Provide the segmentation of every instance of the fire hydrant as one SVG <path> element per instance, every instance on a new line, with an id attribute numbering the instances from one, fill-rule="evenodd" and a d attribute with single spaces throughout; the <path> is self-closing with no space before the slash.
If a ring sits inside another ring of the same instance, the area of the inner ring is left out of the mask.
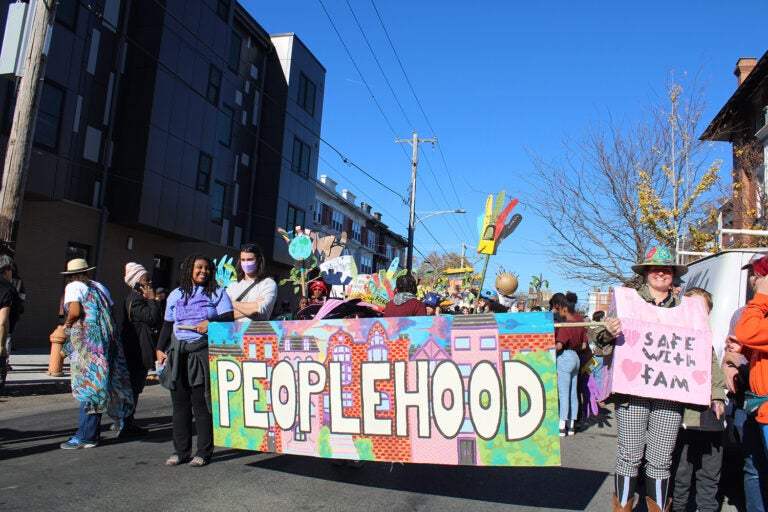
<path id="1" fill-rule="evenodd" d="M 64 358 L 63 349 L 63 345 L 66 341 L 68 337 L 64 332 L 64 327 L 60 325 L 52 332 L 49 338 L 51 344 L 51 348 L 48 371 L 45 374 L 56 377 L 60 377 L 64 375 L 63 370 L 63 364 Z"/>

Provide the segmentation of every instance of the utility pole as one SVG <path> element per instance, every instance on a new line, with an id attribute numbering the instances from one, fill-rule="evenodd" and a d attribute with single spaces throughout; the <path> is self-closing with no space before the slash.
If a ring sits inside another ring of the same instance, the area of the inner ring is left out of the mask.
<path id="1" fill-rule="evenodd" d="M 413 136 L 411 140 L 407 139 L 396 139 L 395 143 L 411 143 L 413 148 L 412 159 L 411 187 L 410 202 L 410 210 L 408 230 L 407 262 L 406 267 L 408 274 L 412 273 L 413 261 L 415 218 L 416 179 L 417 174 L 418 158 L 418 147 L 420 143 L 429 142 L 433 144 L 437 142 L 437 136 L 430 139 L 419 139 L 417 133 L 413 131 Z"/>
<path id="2" fill-rule="evenodd" d="M 16 242 L 34 133 L 35 123 L 47 59 L 47 42 L 55 15 L 57 0 L 38 0 L 35 5 L 34 17 L 22 76 L 19 83 L 16 105 L 6 151 L 0 195 L 0 238 L 14 251 Z"/>

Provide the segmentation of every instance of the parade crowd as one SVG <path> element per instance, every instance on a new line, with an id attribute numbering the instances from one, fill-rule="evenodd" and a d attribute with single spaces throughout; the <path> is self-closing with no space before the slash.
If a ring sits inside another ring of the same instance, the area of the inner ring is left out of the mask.
<path id="1" fill-rule="evenodd" d="M 224 288 L 217 282 L 214 261 L 204 254 L 189 255 L 183 262 L 178 286 L 170 292 L 154 288 L 146 268 L 137 262 L 126 262 L 124 279 L 127 289 L 122 305 L 116 306 L 108 289 L 89 277 L 93 268 L 83 259 L 72 259 L 62 273 L 67 279 L 63 300 L 63 321 L 51 335 L 51 342 L 60 343 L 70 362 L 72 393 L 79 403 L 78 431 L 60 447 L 68 451 L 98 446 L 104 412 L 115 420 L 112 427 L 119 437 L 143 436 L 148 431 L 134 421 L 134 413 L 150 370 L 156 370 L 161 384 L 171 392 L 173 452 L 164 465 L 200 467 L 209 464 L 214 450 L 207 335 L 210 322 L 306 319 L 314 317 L 416 316 L 448 314 L 497 313 L 518 310 L 490 292 L 479 293 L 475 303 L 456 304 L 432 291 L 420 295 L 417 281 L 410 273 L 398 276 L 393 296 L 383 309 L 357 301 L 334 301 L 322 279 L 315 279 L 293 309 L 287 300 L 274 312 L 278 285 L 266 272 L 262 251 L 255 244 L 242 245 L 233 282 Z M 713 352 L 711 372 L 711 406 L 696 406 L 670 400 L 601 392 L 617 341 L 622 339 L 622 320 L 598 311 L 587 321 L 577 310 L 578 297 L 573 292 L 555 293 L 548 304 L 555 321 L 557 384 L 559 399 L 559 435 L 570 437 L 612 405 L 617 427 L 617 450 L 612 511 L 631 511 L 638 503 L 637 485 L 644 479 L 646 504 L 649 511 L 687 510 L 692 501 L 700 512 L 720 510 L 719 488 L 726 432 L 731 425 L 743 454 L 744 491 L 747 511 L 765 511 L 768 447 L 768 257 L 757 256 L 745 267 L 755 298 L 733 314 L 724 357 L 719 361 Z M 717 298 L 700 288 L 681 289 L 687 267 L 676 263 L 667 248 L 656 247 L 631 269 L 643 280 L 636 293 L 648 304 L 663 308 L 677 308 L 685 300 L 704 300 L 709 311 Z M 8 342 L 24 305 L 12 258 L 2 255 L 0 261 L 0 367 L 7 368 Z M 118 326 L 113 312 L 122 306 L 123 326 Z M 197 438 L 193 450 L 193 430 Z"/>

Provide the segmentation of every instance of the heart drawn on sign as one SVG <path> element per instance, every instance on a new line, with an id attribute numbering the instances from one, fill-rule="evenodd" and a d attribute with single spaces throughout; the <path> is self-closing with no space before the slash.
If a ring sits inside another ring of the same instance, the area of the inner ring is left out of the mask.
<path id="1" fill-rule="evenodd" d="M 632 347 L 639 341 L 640 335 L 638 331 L 633 329 L 623 329 L 623 335 L 624 339 L 627 344 Z"/>
<path id="2" fill-rule="evenodd" d="M 700 385 L 701 385 L 706 382 L 707 377 L 708 373 L 706 370 L 698 370 L 693 372 L 692 373 L 693 379 Z"/>
<path id="3" fill-rule="evenodd" d="M 624 374 L 628 381 L 633 381 L 641 371 L 642 363 L 624 359 L 621 366 Z"/>

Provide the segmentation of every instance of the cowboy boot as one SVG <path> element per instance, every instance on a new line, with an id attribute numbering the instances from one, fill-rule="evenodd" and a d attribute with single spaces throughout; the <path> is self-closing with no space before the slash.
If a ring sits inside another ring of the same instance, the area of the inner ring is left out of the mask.
<path id="1" fill-rule="evenodd" d="M 667 500 L 665 508 L 662 510 L 656 501 L 650 497 L 646 496 L 646 501 L 648 512 L 669 512 L 671 508 L 672 500 L 670 499 Z"/>
<path id="2" fill-rule="evenodd" d="M 635 493 L 632 498 L 622 507 L 618 498 L 614 492 L 613 497 L 613 512 L 630 512 L 633 510 L 638 497 Z"/>

